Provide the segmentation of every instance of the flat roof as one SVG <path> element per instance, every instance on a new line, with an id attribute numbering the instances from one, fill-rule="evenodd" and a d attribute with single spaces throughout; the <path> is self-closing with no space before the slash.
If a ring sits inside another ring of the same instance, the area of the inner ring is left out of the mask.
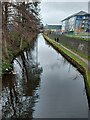
<path id="1" fill-rule="evenodd" d="M 62 25 L 46 25 L 46 28 L 51 29 L 61 29 Z"/>

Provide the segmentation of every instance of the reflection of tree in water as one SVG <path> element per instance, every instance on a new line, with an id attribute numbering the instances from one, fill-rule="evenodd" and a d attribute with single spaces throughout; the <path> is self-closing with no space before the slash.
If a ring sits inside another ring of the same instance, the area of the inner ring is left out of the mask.
<path id="1" fill-rule="evenodd" d="M 64 66 L 69 64 L 67 60 L 65 59 L 67 58 L 62 57 L 63 66 Z"/>
<path id="2" fill-rule="evenodd" d="M 3 88 L 2 95 L 3 101 L 2 99 L 3 113 L 3 118 L 28 118 L 26 117 L 31 118 L 33 117 L 33 113 L 32 115 L 34 109 L 33 109 L 35 104 L 39 98 L 39 96 L 37 92 L 36 94 L 36 89 L 37 91 L 40 85 L 40 75 L 42 71 L 42 69 L 35 63 L 32 62 L 34 61 L 32 56 L 30 56 L 31 54 L 31 49 L 29 49 L 25 54 L 23 52 L 20 57 L 20 58 L 17 63 L 20 68 L 22 69 L 20 66 L 20 63 L 23 69 L 21 74 L 19 73 L 15 75 L 9 75 L 3 76 Z M 18 63 L 21 58 L 21 60 L 19 65 Z M 18 70 L 18 67 L 17 68 Z"/>

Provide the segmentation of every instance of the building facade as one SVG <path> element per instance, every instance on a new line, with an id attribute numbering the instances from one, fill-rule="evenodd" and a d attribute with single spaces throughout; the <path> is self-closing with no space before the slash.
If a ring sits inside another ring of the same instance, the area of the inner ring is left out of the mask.
<path id="1" fill-rule="evenodd" d="M 45 27 L 45 31 L 49 31 L 58 33 L 59 34 L 60 34 L 62 29 L 62 25 L 46 25 Z"/>
<path id="2" fill-rule="evenodd" d="M 73 15 L 68 17 L 60 22 L 62 22 L 62 32 L 69 33 L 81 33 L 90 32 L 90 14 L 86 12 L 82 11 L 79 12 Z"/>

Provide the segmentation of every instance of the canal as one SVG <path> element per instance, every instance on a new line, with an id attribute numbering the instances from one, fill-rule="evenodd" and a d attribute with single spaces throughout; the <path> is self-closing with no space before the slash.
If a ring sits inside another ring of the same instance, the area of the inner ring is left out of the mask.
<path id="1" fill-rule="evenodd" d="M 59 53 L 46 42 L 41 34 L 39 34 L 37 40 L 33 43 L 32 43 L 31 47 L 24 52 L 19 55 L 13 62 L 13 66 L 14 68 L 15 74 L 11 75 L 12 74 L 4 75 L 3 77 L 3 81 L 2 79 L 3 84 L 2 89 L 2 109 L 3 109 L 2 113 L 2 117 L 5 118 L 57 118 L 88 118 L 88 104 L 85 87 L 83 75 L 74 67 Z"/>

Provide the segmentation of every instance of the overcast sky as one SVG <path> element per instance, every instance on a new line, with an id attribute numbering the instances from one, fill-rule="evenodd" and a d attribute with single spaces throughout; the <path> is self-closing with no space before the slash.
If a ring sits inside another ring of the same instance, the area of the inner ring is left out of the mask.
<path id="1" fill-rule="evenodd" d="M 53 2 L 49 2 L 49 0 L 45 0 L 44 3 L 42 0 L 41 4 L 41 8 L 40 6 L 41 10 L 41 14 L 42 22 L 45 24 L 61 24 L 61 20 L 69 16 L 82 10 L 88 12 L 88 1 L 86 0 L 86 2 L 69 2 L 71 1 L 67 2 L 58 2 L 58 0 L 56 0 L 54 3 L 54 0 L 51 1 Z M 62 0 L 64 1 L 66 0 Z"/>

